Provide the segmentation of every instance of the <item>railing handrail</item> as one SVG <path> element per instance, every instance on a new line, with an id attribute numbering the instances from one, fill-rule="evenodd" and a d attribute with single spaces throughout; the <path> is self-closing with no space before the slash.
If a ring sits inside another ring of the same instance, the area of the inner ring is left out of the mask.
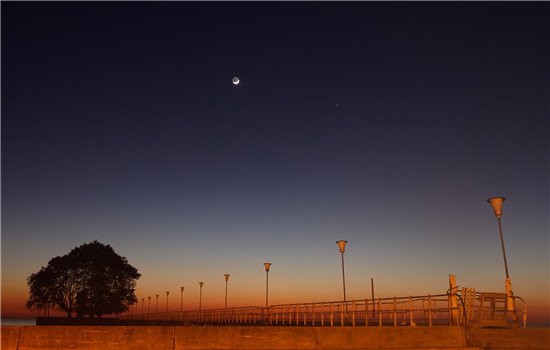
<path id="1" fill-rule="evenodd" d="M 220 311 L 225 312 L 248 310 L 262 310 L 280 307 L 291 307 L 309 305 L 337 305 L 341 304 L 350 306 L 354 303 L 366 302 L 372 305 L 372 297 L 370 298 L 354 299 L 345 301 L 341 300 L 329 301 L 301 302 L 296 303 L 278 304 L 269 305 L 268 307 L 256 306 L 245 306 L 222 308 L 196 310 L 186 310 L 178 311 L 174 310 L 167 312 L 145 313 L 141 313 L 130 315 L 126 314 L 120 316 L 132 316 L 155 315 L 159 315 L 187 313 L 204 313 Z M 410 299 L 419 300 L 431 298 L 434 301 L 443 301 L 443 299 L 433 299 L 436 298 L 443 297 L 447 298 L 447 294 L 429 294 L 425 295 L 394 297 L 375 298 L 375 304 L 379 303 L 386 304 L 386 302 L 394 303 L 394 300 L 400 303 L 410 302 Z"/>
<path id="2" fill-rule="evenodd" d="M 486 313 L 485 308 L 481 308 L 482 299 L 488 296 L 491 298 L 505 296 L 503 293 L 479 292 L 474 289 L 462 288 L 462 291 L 450 292 L 438 294 L 376 298 L 367 298 L 347 300 L 306 302 L 279 304 L 274 304 L 267 307 L 257 306 L 244 306 L 198 310 L 187 310 L 164 312 L 119 315 L 121 319 L 125 319 L 178 321 L 183 323 L 218 324 L 237 324 L 302 325 L 340 326 L 347 325 L 355 326 L 384 325 L 428 325 L 445 324 L 449 325 L 468 324 L 481 319 L 481 313 Z M 514 299 L 523 301 L 523 310 L 515 308 L 522 313 L 522 325 L 526 326 L 526 303 L 521 297 L 515 296 Z M 504 322 L 509 311 L 500 306 L 492 311 L 504 315 Z M 454 296 L 461 301 L 459 306 L 452 302 Z M 517 316 L 513 312 L 515 323 L 519 323 Z M 493 303 L 498 300 L 493 299 Z"/>

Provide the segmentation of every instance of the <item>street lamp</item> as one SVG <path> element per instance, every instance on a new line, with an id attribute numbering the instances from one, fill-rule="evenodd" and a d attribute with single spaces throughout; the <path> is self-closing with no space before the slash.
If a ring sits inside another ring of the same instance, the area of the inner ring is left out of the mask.
<path id="1" fill-rule="evenodd" d="M 166 307 L 165 312 L 167 315 L 168 309 L 168 301 L 169 291 L 166 291 Z"/>
<path id="2" fill-rule="evenodd" d="M 338 244 L 341 255 L 342 267 L 343 290 L 344 303 L 346 303 L 346 293 L 345 282 L 344 263 L 344 257 L 345 247 L 346 243 L 349 243 L 345 240 L 340 240 L 336 242 Z"/>
<path id="3" fill-rule="evenodd" d="M 506 199 L 502 197 L 494 197 L 487 200 L 488 203 L 490 203 L 493 209 L 494 213 L 497 218 L 501 243 L 502 252 L 504 261 L 505 268 L 506 278 L 509 279 L 509 273 L 508 269 L 504 242 L 503 238 L 501 220 L 503 203 Z"/>
<path id="4" fill-rule="evenodd" d="M 142 298 L 142 314 L 144 314 L 144 298 Z"/>
<path id="5" fill-rule="evenodd" d="M 151 313 L 150 312 L 150 304 L 151 298 L 149 295 L 148 299 L 148 303 L 147 314 Z"/>
<path id="6" fill-rule="evenodd" d="M 266 309 L 268 306 L 268 276 L 270 269 L 271 263 L 267 262 L 264 263 L 264 264 L 266 272 Z"/>
<path id="7" fill-rule="evenodd" d="M 155 313 L 158 313 L 158 304 L 159 294 L 156 294 L 156 302 L 155 309 Z"/>
<path id="8" fill-rule="evenodd" d="M 184 288 L 186 287 L 180 287 L 181 292 L 180 307 L 180 313 L 182 313 L 183 309 L 183 296 Z"/>
<path id="9" fill-rule="evenodd" d="M 202 306 L 202 290 L 204 283 L 205 282 L 201 282 L 203 281 L 199 282 L 200 289 L 199 306 L 199 321 L 202 321 L 202 312 L 201 314 Z"/>
<path id="10" fill-rule="evenodd" d="M 503 203 L 506 199 L 503 197 L 492 197 L 486 201 L 492 206 L 494 213 L 497 218 L 499 228 L 499 232 L 503 257 L 505 269 L 506 277 L 505 287 L 506 291 L 506 305 L 507 311 L 511 311 L 514 312 L 514 318 L 516 318 L 515 313 L 515 304 L 513 294 L 511 287 L 511 280 L 509 274 L 506 256 L 505 247 L 502 230 L 501 220 Z"/>
<path id="11" fill-rule="evenodd" d="M 225 282 L 225 305 L 224 307 L 226 310 L 227 306 L 227 293 L 228 283 L 230 275 L 231 274 L 224 274 Z"/>

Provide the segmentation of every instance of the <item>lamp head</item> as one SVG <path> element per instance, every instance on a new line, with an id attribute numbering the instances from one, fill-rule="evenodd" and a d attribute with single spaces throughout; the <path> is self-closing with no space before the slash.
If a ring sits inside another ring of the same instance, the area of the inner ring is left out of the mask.
<path id="1" fill-rule="evenodd" d="M 272 263 L 267 262 L 265 263 L 264 264 L 266 272 L 269 272 L 271 264 Z"/>
<path id="2" fill-rule="evenodd" d="M 185 287 L 180 287 L 181 292 L 183 292 Z"/>
<path id="3" fill-rule="evenodd" d="M 199 282 L 200 289 L 201 287 L 202 289 L 204 282 L 200 281 L 202 282 Z"/>
<path id="4" fill-rule="evenodd" d="M 228 281 L 230 276 L 230 274 L 224 274 L 225 281 Z"/>
<path id="5" fill-rule="evenodd" d="M 345 252 L 345 247 L 346 243 L 349 243 L 345 240 L 340 240 L 336 242 L 338 244 L 340 252 L 343 253 Z"/>
<path id="6" fill-rule="evenodd" d="M 166 291 L 166 295 L 168 296 L 169 295 L 169 291 Z"/>
<path id="7" fill-rule="evenodd" d="M 494 213 L 497 218 L 500 218 L 502 214 L 502 209 L 503 203 L 505 200 L 505 198 L 503 197 L 493 197 L 491 198 L 490 198 L 486 201 L 492 206 Z"/>

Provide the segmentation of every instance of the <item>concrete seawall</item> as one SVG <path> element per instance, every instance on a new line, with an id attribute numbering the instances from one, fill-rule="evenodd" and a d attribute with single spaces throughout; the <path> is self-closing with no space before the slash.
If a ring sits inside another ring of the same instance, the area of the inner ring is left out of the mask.
<path id="1" fill-rule="evenodd" d="M 461 327 L 353 327 L 264 327 L 214 326 L 196 327 L 174 326 L 5 326 L 1 328 L 1 350 L 60 349 L 100 349 L 104 350 L 125 349 L 165 349 L 212 350 L 216 349 L 275 350 L 329 350 L 344 349 L 348 350 L 371 349 L 481 349 L 516 349 L 545 350 L 550 348 L 549 329 L 478 330 L 471 334 L 468 341 L 465 329 Z"/>

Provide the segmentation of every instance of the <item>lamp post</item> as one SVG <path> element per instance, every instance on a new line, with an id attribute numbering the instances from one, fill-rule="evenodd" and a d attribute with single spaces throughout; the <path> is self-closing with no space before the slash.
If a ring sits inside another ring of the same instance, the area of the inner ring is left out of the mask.
<path id="1" fill-rule="evenodd" d="M 269 279 L 268 279 L 271 263 L 267 262 L 265 262 L 264 265 L 266 272 L 266 304 L 265 302 L 266 313 L 265 317 L 267 318 L 265 319 L 266 325 L 269 321 L 270 323 L 270 318 L 268 304 L 268 288 L 269 284 L 268 283 Z"/>
<path id="2" fill-rule="evenodd" d="M 199 282 L 200 291 L 199 302 L 199 321 L 202 321 L 202 311 L 201 313 L 202 307 L 202 290 L 204 283 L 202 280 L 201 282 Z"/>
<path id="3" fill-rule="evenodd" d="M 506 199 L 502 197 L 492 197 L 486 201 L 492 206 L 494 213 L 497 218 L 499 229 L 500 238 L 502 251 L 504 262 L 506 277 L 509 280 L 509 273 L 508 269 L 504 242 L 503 238 L 501 220 L 503 203 Z"/>
<path id="4" fill-rule="evenodd" d="M 227 297 L 228 283 L 230 275 L 231 274 L 224 274 L 225 282 L 225 301 L 224 308 L 227 309 Z"/>
<path id="5" fill-rule="evenodd" d="M 142 314 L 144 314 L 144 298 L 142 298 Z"/>
<path id="6" fill-rule="evenodd" d="M 502 230 L 501 220 L 503 203 L 506 199 L 503 197 L 492 197 L 486 201 L 492 206 L 494 213 L 497 218 L 499 228 L 499 232 L 503 257 L 505 269 L 506 279 L 505 283 L 506 295 L 506 307 L 507 311 L 512 311 L 515 320 L 517 321 L 517 318 L 515 314 L 515 303 L 511 286 L 511 280 L 509 274 L 506 256 L 505 247 Z"/>
<path id="7" fill-rule="evenodd" d="M 150 312 L 150 306 L 151 298 L 149 295 L 148 299 L 148 303 L 147 314 L 151 313 Z"/>
<path id="8" fill-rule="evenodd" d="M 180 313 L 182 313 L 183 309 L 183 296 L 184 288 L 186 287 L 180 287 L 181 292 L 180 305 Z"/>
<path id="9" fill-rule="evenodd" d="M 349 243 L 345 240 L 340 240 L 336 242 L 338 244 L 341 255 L 342 267 L 343 290 L 343 298 L 345 304 L 347 302 L 346 297 L 345 278 L 344 261 L 344 257 L 345 247 L 346 243 Z"/>
<path id="10" fill-rule="evenodd" d="M 139 314 L 139 299 L 137 299 L 136 304 L 136 310 L 135 308 L 136 315 Z"/>
<path id="11" fill-rule="evenodd" d="M 155 313 L 158 313 L 158 304 L 159 294 L 156 294 L 156 302 L 155 309 Z"/>
<path id="12" fill-rule="evenodd" d="M 265 262 L 264 265 L 266 272 L 266 309 L 268 306 L 268 277 L 270 269 L 271 263 L 267 262 Z"/>
<path id="13" fill-rule="evenodd" d="M 166 305 L 165 312 L 167 315 L 168 309 L 168 303 L 169 291 L 166 291 Z"/>

